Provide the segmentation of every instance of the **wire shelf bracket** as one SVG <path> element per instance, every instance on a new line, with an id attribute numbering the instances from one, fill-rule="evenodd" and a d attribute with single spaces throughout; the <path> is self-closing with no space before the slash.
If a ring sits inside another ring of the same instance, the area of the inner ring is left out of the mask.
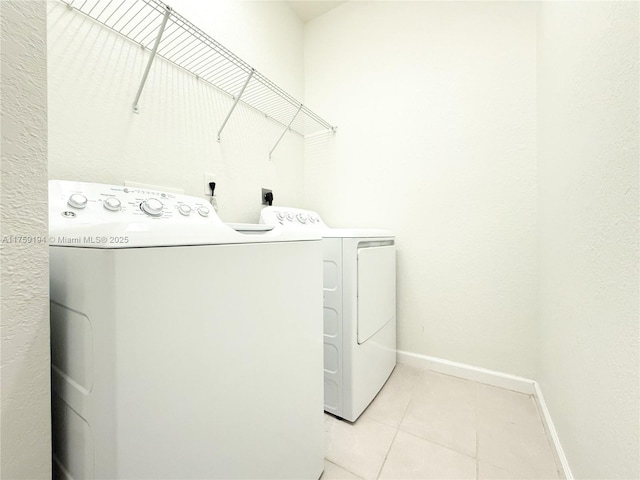
<path id="1" fill-rule="evenodd" d="M 281 125 L 285 129 L 269 154 L 269 159 L 288 130 L 303 136 L 312 135 L 323 132 L 335 132 L 337 128 L 313 112 L 277 85 L 173 9 L 159 0 L 60 0 L 71 9 L 81 13 L 151 52 L 133 104 L 134 113 L 139 113 L 138 104 L 154 61 L 158 57 L 193 75 L 198 79 L 207 83 L 233 100 L 233 104 L 217 133 L 218 140 L 239 102 Z"/>
<path id="2" fill-rule="evenodd" d="M 237 96 L 235 97 L 234 102 L 231 108 L 221 126 L 218 132 L 217 137 L 217 141 L 220 142 L 221 140 L 221 134 L 233 112 L 241 98 L 255 71 L 256 70 L 252 68 L 245 82 Z"/>
<path id="3" fill-rule="evenodd" d="M 154 59 L 157 53 L 158 48 L 168 20 L 172 11 L 171 6 L 165 5 L 165 12 L 160 26 L 158 32 L 150 57 L 148 61 L 135 98 L 133 104 L 133 109 L 134 113 L 139 113 L 138 103 L 147 79 Z"/>
<path id="4" fill-rule="evenodd" d="M 298 109 L 289 123 L 276 142 L 272 149 L 270 150 L 269 155 L 269 159 L 271 160 L 273 152 L 287 132 L 290 131 L 292 125 L 299 112 L 300 112 L 303 106 L 301 103 Z"/>

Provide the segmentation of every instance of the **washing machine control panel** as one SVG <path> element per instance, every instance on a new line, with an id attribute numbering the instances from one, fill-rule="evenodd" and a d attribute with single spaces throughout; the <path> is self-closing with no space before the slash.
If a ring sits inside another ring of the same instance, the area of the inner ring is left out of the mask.
<path id="1" fill-rule="evenodd" d="M 53 245 L 98 248 L 123 248 L 145 246 L 156 246 L 169 243 L 176 245 L 191 244 L 205 244 L 213 235 L 222 231 L 223 235 L 232 230 L 220 220 L 213 208 L 205 199 L 181 194 L 115 185 L 54 180 L 49 180 L 49 244 Z"/>
<path id="2" fill-rule="evenodd" d="M 324 229 L 328 228 L 317 212 L 289 207 L 270 206 L 264 208 L 261 212 L 260 223 L 271 225 L 275 225 L 294 226 L 302 228 L 317 229 Z"/>
<path id="3" fill-rule="evenodd" d="M 322 238 L 318 231 L 297 229 L 287 230 L 275 225 L 235 224 L 224 223 L 207 199 L 175 193 L 127 186 L 55 180 L 49 180 L 49 231 L 48 242 L 51 246 L 113 249 L 120 248 L 163 247 L 255 243 L 260 235 L 260 242 L 301 241 L 318 241 Z"/>
<path id="4" fill-rule="evenodd" d="M 61 218 L 67 221 L 85 221 L 94 223 L 161 221 L 175 223 L 222 223 L 211 205 L 204 199 L 187 195 L 115 185 L 51 180 L 49 186 L 50 219 L 55 225 Z"/>

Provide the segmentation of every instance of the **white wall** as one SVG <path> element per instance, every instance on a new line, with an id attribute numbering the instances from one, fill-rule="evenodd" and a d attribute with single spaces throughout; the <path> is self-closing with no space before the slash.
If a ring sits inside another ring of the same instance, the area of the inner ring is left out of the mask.
<path id="1" fill-rule="evenodd" d="M 47 176 L 46 55 L 46 7 L 43 2 L 1 1 L 0 6 L 0 43 L 2 62 L 0 68 L 0 88 L 1 106 L 0 119 L 1 141 L 0 186 L 0 307 L 0 369 L 1 373 L 0 392 L 0 477 L 4 479 L 51 479 L 50 386 L 47 215 Z"/>
<path id="2" fill-rule="evenodd" d="M 539 16 L 539 168 L 540 344 L 537 375 L 575 478 L 640 478 L 639 411 L 639 367 L 638 250 L 639 76 L 639 4 L 635 2 L 542 2 Z"/>
<path id="3" fill-rule="evenodd" d="M 319 211 L 331 226 L 385 227 L 397 232 L 398 264 L 398 348 L 530 377 L 534 374 L 536 299 L 536 5 L 523 2 L 362 2 L 346 3 L 305 25 L 305 102 L 322 107 L 322 113 L 339 127 L 336 136 L 309 140 L 306 145 L 305 206 Z"/>
<path id="4" fill-rule="evenodd" d="M 287 134 L 269 162 L 268 153 L 282 132 L 282 126 L 241 105 L 237 108 L 222 134 L 222 143 L 216 141 L 217 133 L 233 101 L 194 77 L 161 60 L 155 62 L 140 101 L 140 114 L 134 114 L 131 108 L 148 56 L 142 49 L 57 1 L 50 1 L 49 6 L 48 39 L 49 69 L 49 142 L 50 178 L 123 184 L 126 179 L 149 184 L 184 188 L 186 194 L 203 195 L 203 172 L 216 175 L 219 212 L 224 221 L 255 222 L 259 216 L 261 187 L 272 188 L 277 200 L 284 203 L 301 203 L 303 196 L 303 139 L 295 133 Z M 176 0 L 171 6 L 298 99 L 303 94 L 303 30 L 301 22 L 285 2 L 215 1 Z"/>
<path id="5" fill-rule="evenodd" d="M 161 62 L 155 65 L 140 104 L 140 116 L 129 109 L 147 58 L 139 49 L 53 1 L 49 6 L 50 177 L 121 183 L 124 179 L 186 188 L 187 193 L 201 194 L 201 172 L 218 174 L 221 215 L 227 221 L 256 221 L 258 210 L 257 193 L 262 186 L 274 188 L 278 203 L 316 208 L 333 226 L 375 226 L 393 229 L 398 235 L 398 336 L 399 348 L 539 379 L 576 478 L 638 478 L 638 466 L 638 3 L 582 2 L 348 2 L 307 24 L 305 30 L 284 2 L 209 2 L 178 0 L 171 4 L 295 96 L 305 93 L 305 102 L 339 127 L 337 135 L 320 135 L 305 142 L 305 161 L 302 165 L 303 141 L 288 134 L 270 164 L 265 157 L 281 129 L 249 111 L 236 112 L 218 145 L 214 138 L 230 102 L 191 77 Z"/>

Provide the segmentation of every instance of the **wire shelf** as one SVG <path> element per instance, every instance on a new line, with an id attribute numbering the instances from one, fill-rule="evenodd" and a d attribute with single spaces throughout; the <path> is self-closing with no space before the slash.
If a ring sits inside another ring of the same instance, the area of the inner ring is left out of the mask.
<path id="1" fill-rule="evenodd" d="M 157 0 L 61 0 L 66 4 L 114 31 L 150 50 L 152 54 L 134 104 L 135 110 L 154 56 L 157 55 L 185 70 L 232 97 L 235 102 L 218 133 L 218 139 L 236 104 L 240 102 L 260 112 L 285 127 L 283 134 L 290 130 L 304 136 L 324 131 L 335 131 L 335 127 L 310 110 L 278 86 L 188 20 L 165 4 Z"/>

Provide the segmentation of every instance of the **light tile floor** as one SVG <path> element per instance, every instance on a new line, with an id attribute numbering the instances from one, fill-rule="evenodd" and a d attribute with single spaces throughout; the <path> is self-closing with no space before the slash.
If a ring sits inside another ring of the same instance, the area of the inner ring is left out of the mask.
<path id="1" fill-rule="evenodd" d="M 325 413 L 325 469 L 321 480 L 345 479 L 557 479 L 561 477 L 535 401 L 531 396 L 405 365 L 399 363 L 382 390 L 357 421 L 352 424 Z"/>

